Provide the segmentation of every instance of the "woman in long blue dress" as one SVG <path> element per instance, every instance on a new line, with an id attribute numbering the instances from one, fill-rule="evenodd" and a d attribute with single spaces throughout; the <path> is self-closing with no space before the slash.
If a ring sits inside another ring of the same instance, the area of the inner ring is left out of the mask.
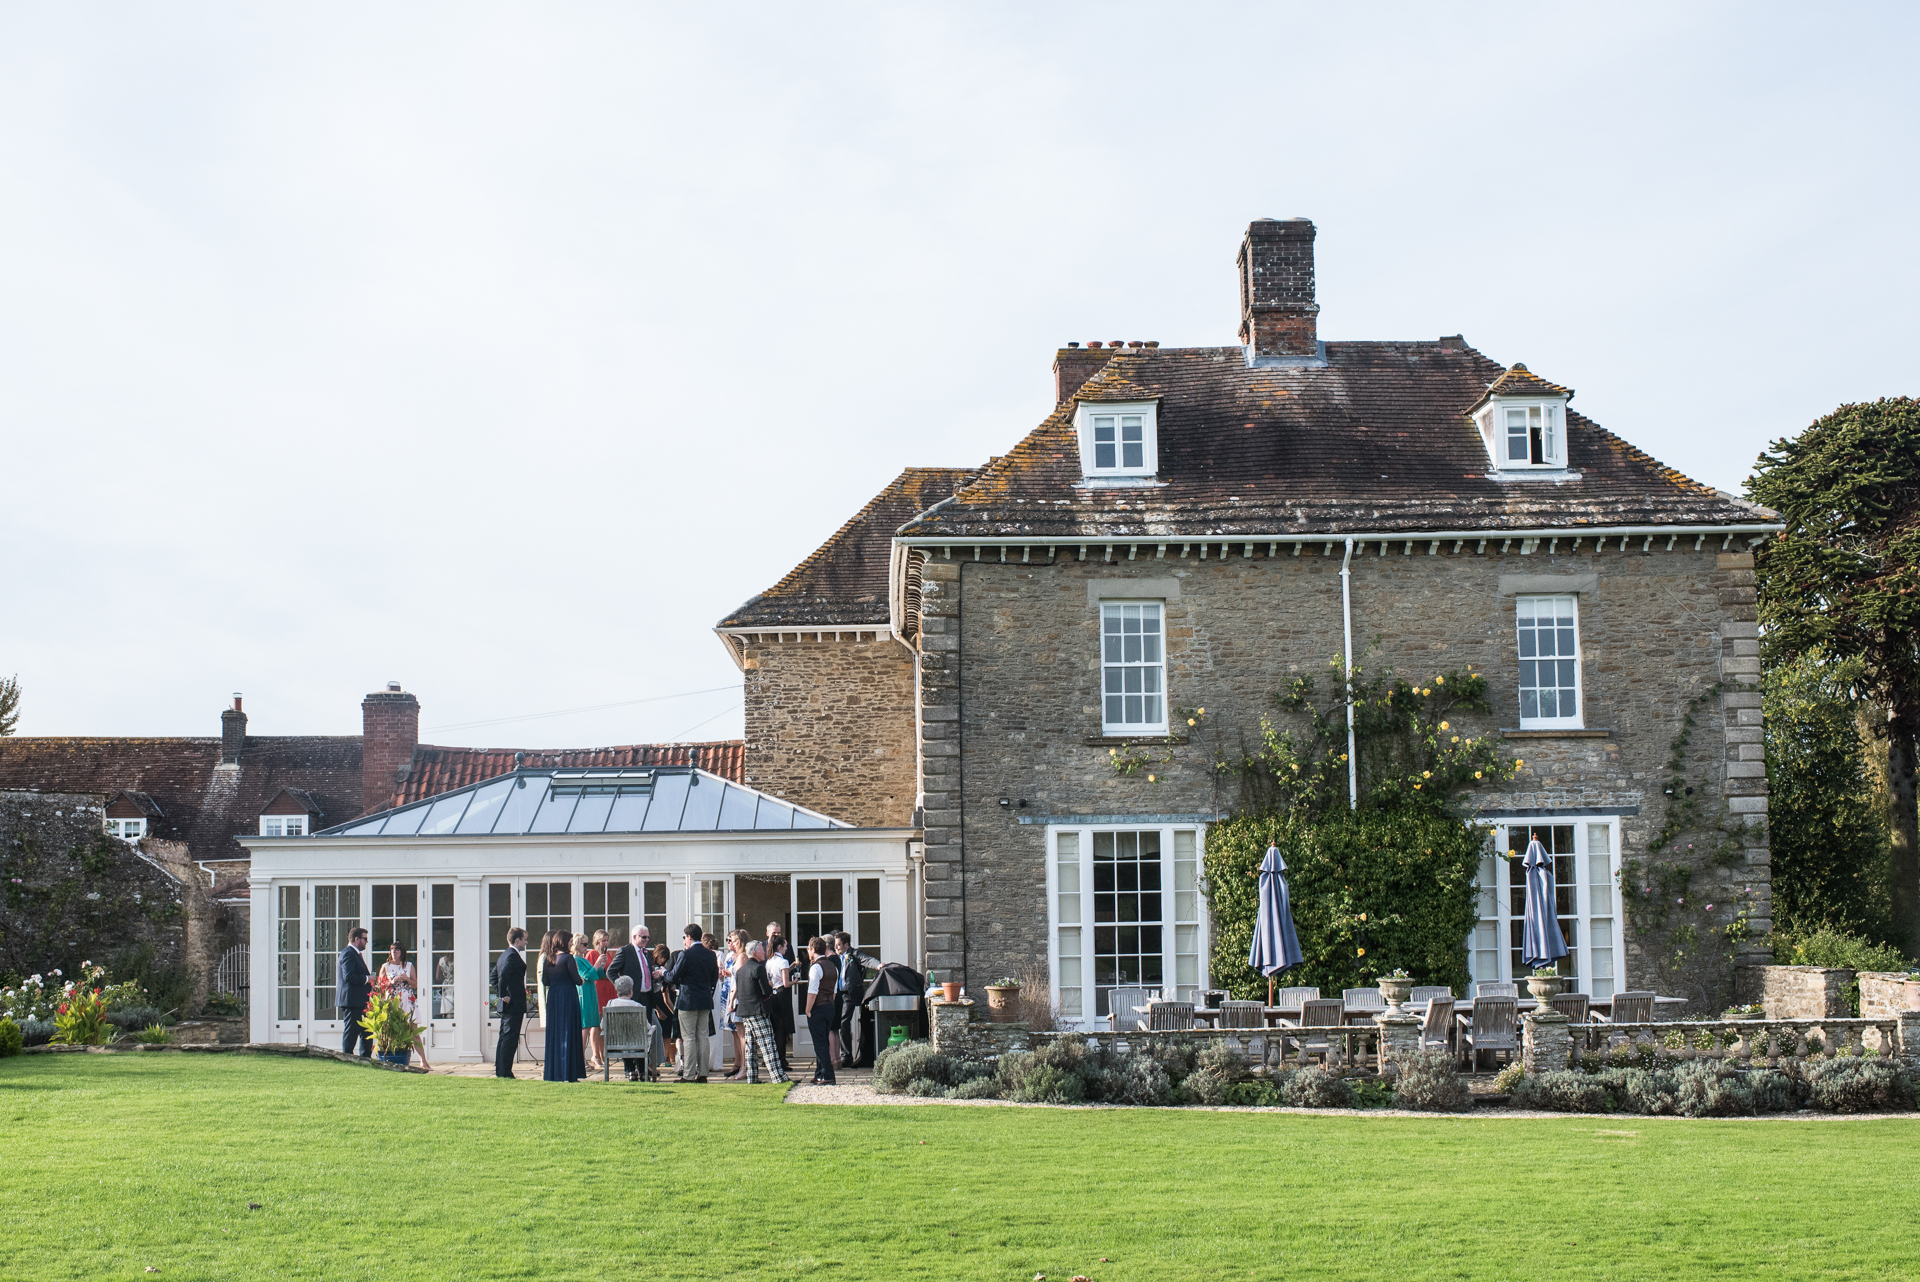
<path id="1" fill-rule="evenodd" d="M 546 1026 L 544 1081 L 582 1081 L 585 1076 L 584 1046 L 579 993 L 580 973 L 569 950 L 570 934 L 556 931 L 549 952 L 542 960 L 542 976 L 547 989 L 549 1017 Z"/>

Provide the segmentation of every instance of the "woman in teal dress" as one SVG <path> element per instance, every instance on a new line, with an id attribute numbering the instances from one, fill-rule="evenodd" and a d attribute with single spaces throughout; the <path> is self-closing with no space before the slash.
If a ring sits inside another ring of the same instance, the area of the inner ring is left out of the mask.
<path id="1" fill-rule="evenodd" d="M 584 1037 L 588 1072 L 600 1071 L 604 1063 L 604 1055 L 598 995 L 595 981 L 605 978 L 605 969 L 589 959 L 590 942 L 585 933 L 573 936 L 572 948 L 581 983 L 579 995 L 581 1025 Z"/>

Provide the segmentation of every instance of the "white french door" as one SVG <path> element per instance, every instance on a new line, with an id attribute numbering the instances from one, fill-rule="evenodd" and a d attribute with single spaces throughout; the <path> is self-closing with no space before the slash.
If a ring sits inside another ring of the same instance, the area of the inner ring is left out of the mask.
<path id="1" fill-rule="evenodd" d="M 1474 981 L 1519 981 L 1530 972 L 1521 959 L 1525 906 L 1525 875 L 1521 861 L 1531 840 L 1538 839 L 1553 862 L 1556 916 L 1570 954 L 1559 963 L 1560 974 L 1571 979 L 1570 990 L 1609 1000 L 1623 984 L 1619 968 L 1617 865 L 1619 819 L 1611 817 L 1549 816 L 1494 822 L 1494 852 L 1482 858 L 1477 883 L 1478 918 L 1470 946 L 1470 970 Z"/>
<path id="2" fill-rule="evenodd" d="M 1113 993 L 1118 987 L 1158 990 L 1170 999 L 1189 1000 L 1207 983 L 1204 906 L 1198 884 L 1204 830 L 1198 827 L 1053 826 L 1048 829 L 1049 958 L 1054 998 L 1067 1022 L 1085 1027 L 1104 1021 L 1110 1013 Z"/>

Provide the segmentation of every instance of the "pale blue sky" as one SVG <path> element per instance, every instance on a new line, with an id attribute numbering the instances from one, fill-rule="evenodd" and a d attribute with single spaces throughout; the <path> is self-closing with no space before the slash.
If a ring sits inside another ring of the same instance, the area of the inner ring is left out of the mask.
<path id="1" fill-rule="evenodd" d="M 1844 401 L 1916 392 L 1916 9 L 1906 6 L 995 5 L 684 6 L 452 4 L 13 6 L 0 11 L 0 667 L 26 686 L 22 734 L 213 734 L 230 691 L 245 691 L 254 733 L 354 733 L 360 695 L 394 677 L 421 696 L 428 741 L 548 748 L 739 734 L 738 676 L 709 627 L 801 558 L 904 465 L 970 465 L 1009 448 L 1049 410 L 1051 352 L 1067 340 L 1234 341 L 1234 250 L 1250 218 L 1305 215 L 1317 221 L 1323 338 L 1428 338 L 1451 333 L 1578 390 L 1575 406 L 1686 473 L 1731 490 L 1765 443 Z M 626 708 L 481 726 L 470 723 L 672 695 Z"/>

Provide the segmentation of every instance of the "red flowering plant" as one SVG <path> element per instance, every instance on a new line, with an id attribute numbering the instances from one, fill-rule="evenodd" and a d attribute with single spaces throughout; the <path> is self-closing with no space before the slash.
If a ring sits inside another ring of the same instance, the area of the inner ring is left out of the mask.
<path id="1" fill-rule="evenodd" d="M 106 1003 L 101 990 L 74 985 L 69 987 L 55 1013 L 55 1032 L 50 1041 L 57 1044 L 86 1046 L 106 1044 L 110 1036 L 110 1026 L 106 1020 Z"/>
<path id="2" fill-rule="evenodd" d="M 423 1031 L 408 1012 L 402 999 L 386 985 L 382 984 L 371 994 L 360 1024 L 373 1042 L 376 1053 L 384 1054 L 408 1051 L 420 1044 Z"/>

